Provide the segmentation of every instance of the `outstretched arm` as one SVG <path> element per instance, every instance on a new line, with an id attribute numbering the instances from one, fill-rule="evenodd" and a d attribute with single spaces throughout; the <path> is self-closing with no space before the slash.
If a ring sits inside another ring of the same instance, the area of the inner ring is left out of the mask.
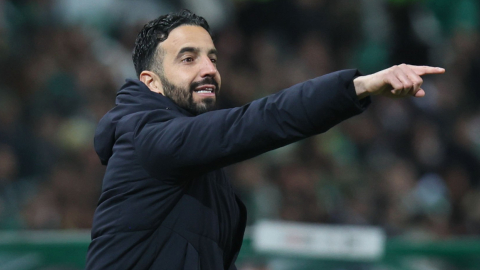
<path id="1" fill-rule="evenodd" d="M 196 175 L 232 164 L 299 140 L 325 131 L 344 120 L 362 112 L 369 103 L 368 99 L 359 101 L 355 93 L 352 79 L 359 75 L 355 70 L 347 70 L 333 73 L 304 82 L 241 107 L 209 112 L 194 117 L 178 116 L 166 121 L 164 112 L 159 110 L 146 114 L 139 122 L 134 136 L 136 152 L 145 168 L 155 177 L 177 179 L 187 175 Z"/>
<path id="2" fill-rule="evenodd" d="M 410 95 L 418 97 L 424 96 L 425 92 L 421 88 L 422 80 L 421 75 L 443 73 L 445 69 L 400 65 L 370 75 L 356 77 L 357 73 L 353 70 L 336 72 L 293 86 L 278 93 L 255 101 L 247 105 L 232 109 L 215 111 L 192 117 L 180 116 L 165 122 L 161 112 L 153 112 L 147 115 L 141 120 L 135 133 L 135 146 L 137 154 L 145 167 L 154 177 L 176 178 L 188 175 L 196 175 L 232 164 L 255 156 L 265 152 L 325 131 L 344 120 L 362 112 L 369 103 L 369 99 L 358 101 L 371 95 L 383 95 L 391 97 L 402 97 Z"/>

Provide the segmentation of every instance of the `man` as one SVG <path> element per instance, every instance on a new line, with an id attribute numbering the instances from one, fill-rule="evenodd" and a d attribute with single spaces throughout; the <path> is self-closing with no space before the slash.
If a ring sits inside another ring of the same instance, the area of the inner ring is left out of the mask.
<path id="1" fill-rule="evenodd" d="M 445 72 L 440 68 L 399 65 L 365 77 L 352 70 L 341 71 L 310 80 L 238 108 L 212 111 L 221 88 L 221 77 L 216 67 L 217 55 L 206 20 L 187 11 L 160 16 L 144 26 L 136 41 L 133 58 L 139 80 L 128 80 L 117 95 L 116 105 L 99 123 L 95 138 L 95 148 L 103 164 L 107 165 L 102 192 L 95 215 L 92 231 L 92 239 L 87 258 L 87 269 L 201 269 L 205 270 L 236 269 L 234 263 L 241 246 L 246 220 L 246 208 L 235 195 L 222 167 L 250 158 L 265 152 L 325 131 L 342 121 L 363 111 L 370 102 L 369 95 L 378 94 L 394 97 L 414 96 L 420 97 L 426 94 L 420 87 L 422 80 L 419 75 Z"/>

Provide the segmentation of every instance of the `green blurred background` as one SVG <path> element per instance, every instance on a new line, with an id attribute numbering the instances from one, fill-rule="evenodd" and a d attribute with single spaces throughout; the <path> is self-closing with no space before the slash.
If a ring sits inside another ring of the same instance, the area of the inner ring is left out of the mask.
<path id="1" fill-rule="evenodd" d="M 478 262 L 480 225 L 480 92 L 478 88 L 480 81 L 480 2 L 476 0 L 238 0 L 164 0 L 0 0 L 0 230 L 0 269 L 81 269 L 88 242 L 88 232 L 99 195 L 104 171 L 93 149 L 93 135 L 97 122 L 114 105 L 115 93 L 126 78 L 135 77 L 131 54 L 137 33 L 146 22 L 168 12 L 186 8 L 206 18 L 212 27 L 219 56 L 218 66 L 223 79 L 220 107 L 225 108 L 239 106 L 299 82 L 340 69 L 355 68 L 366 74 L 400 63 L 440 66 L 448 71 L 442 76 L 426 76 L 423 87 L 428 95 L 421 99 L 392 100 L 374 97 L 371 107 L 364 113 L 339 125 L 326 133 L 227 168 L 237 192 L 249 209 L 248 224 L 253 228 L 259 220 L 292 221 L 311 224 L 347 225 L 366 225 L 380 227 L 388 237 L 384 258 L 374 263 L 313 260 L 303 257 L 291 258 L 259 253 L 252 248 L 248 236 L 238 264 L 240 270 L 332 269 L 480 269 Z"/>

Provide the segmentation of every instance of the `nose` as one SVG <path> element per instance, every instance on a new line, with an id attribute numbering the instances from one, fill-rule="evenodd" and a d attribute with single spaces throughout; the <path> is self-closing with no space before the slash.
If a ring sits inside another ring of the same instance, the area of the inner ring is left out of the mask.
<path id="1" fill-rule="evenodd" d="M 214 77 L 218 71 L 217 70 L 216 66 L 209 57 L 204 57 L 203 61 L 202 62 L 201 73 L 201 77 Z"/>

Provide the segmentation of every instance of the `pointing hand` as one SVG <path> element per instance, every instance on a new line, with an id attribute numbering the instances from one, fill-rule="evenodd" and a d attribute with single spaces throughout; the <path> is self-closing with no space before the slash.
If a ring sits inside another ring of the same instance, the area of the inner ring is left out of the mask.
<path id="1" fill-rule="evenodd" d="M 440 74 L 445 72 L 445 69 L 437 67 L 409 65 L 405 64 L 391 67 L 373 74 L 364 76 L 360 76 L 354 79 L 354 85 L 356 90 L 357 96 L 361 99 L 369 95 L 383 95 L 388 97 L 397 98 L 408 96 L 421 97 L 425 96 L 425 92 L 421 87 L 423 80 L 421 76 L 429 74 Z"/>

